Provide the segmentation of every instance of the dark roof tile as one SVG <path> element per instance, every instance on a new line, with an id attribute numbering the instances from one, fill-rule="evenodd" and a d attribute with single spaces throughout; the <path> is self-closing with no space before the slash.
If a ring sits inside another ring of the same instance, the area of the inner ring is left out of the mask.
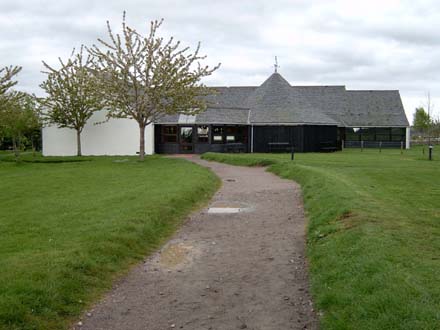
<path id="1" fill-rule="evenodd" d="M 279 73 L 274 73 L 259 87 L 250 86 L 236 87 L 212 87 L 216 92 L 212 95 L 206 97 L 208 108 L 205 112 L 197 115 L 195 119 L 195 123 L 230 124 L 277 124 L 319 124 L 358 127 L 363 126 L 409 126 L 398 91 L 347 91 L 344 86 L 291 86 Z M 171 115 L 161 119 L 156 123 L 179 123 L 179 115 Z"/>

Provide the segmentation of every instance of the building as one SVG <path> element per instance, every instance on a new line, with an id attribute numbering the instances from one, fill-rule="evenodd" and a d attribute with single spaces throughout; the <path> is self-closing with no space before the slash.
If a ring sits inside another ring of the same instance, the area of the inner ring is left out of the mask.
<path id="1" fill-rule="evenodd" d="M 289 151 L 293 148 L 298 152 L 334 151 L 343 147 L 409 147 L 409 125 L 398 91 L 354 91 L 346 90 L 345 86 L 292 86 L 276 71 L 260 86 L 226 87 L 212 87 L 216 92 L 207 98 L 208 107 L 206 111 L 194 116 L 180 114 L 165 116 L 146 129 L 147 153 L 202 153 L 210 151 L 217 152 L 266 152 Z M 82 147 L 84 155 L 134 155 L 138 151 L 139 135 L 137 123 L 130 120 L 113 119 L 104 124 L 94 126 L 93 122 L 101 121 L 106 114 L 102 112 L 92 117 L 82 134 Z M 73 131 L 49 127 L 43 130 L 43 155 L 62 155 L 75 154 L 75 140 Z"/>

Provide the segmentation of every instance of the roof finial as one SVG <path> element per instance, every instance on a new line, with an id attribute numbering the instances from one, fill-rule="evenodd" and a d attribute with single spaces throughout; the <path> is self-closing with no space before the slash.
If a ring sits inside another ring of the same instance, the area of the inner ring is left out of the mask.
<path id="1" fill-rule="evenodd" d="M 278 65 L 277 56 L 275 56 L 275 64 L 274 65 L 275 73 L 277 73 L 277 71 L 280 66 Z"/>

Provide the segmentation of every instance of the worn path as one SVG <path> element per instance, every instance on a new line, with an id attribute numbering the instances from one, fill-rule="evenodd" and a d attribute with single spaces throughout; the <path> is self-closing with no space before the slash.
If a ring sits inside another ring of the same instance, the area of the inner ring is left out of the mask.
<path id="1" fill-rule="evenodd" d="M 216 194 L 208 207 L 222 211 L 234 212 L 239 207 L 240 213 L 212 213 L 206 208 L 192 214 L 175 236 L 159 251 L 136 268 L 82 318 L 80 329 L 125 330 L 202 329 L 206 330 L 259 329 L 263 330 L 302 329 L 316 329 L 317 323 L 309 293 L 307 269 L 305 258 L 305 220 L 299 187 L 294 182 L 282 179 L 260 168 L 238 167 L 200 160 L 197 156 L 190 156 L 190 160 L 212 169 L 223 180 L 223 186 Z"/>

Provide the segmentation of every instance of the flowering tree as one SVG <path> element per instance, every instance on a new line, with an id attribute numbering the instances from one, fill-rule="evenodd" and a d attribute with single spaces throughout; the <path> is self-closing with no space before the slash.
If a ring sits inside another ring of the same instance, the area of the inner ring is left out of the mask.
<path id="1" fill-rule="evenodd" d="M 71 57 L 65 62 L 59 58 L 60 68 L 56 69 L 43 62 L 46 69 L 44 72 L 47 76 L 46 80 L 39 86 L 46 92 L 47 96 L 38 100 L 42 108 L 42 115 L 45 121 L 50 124 L 54 124 L 61 128 L 70 128 L 76 130 L 77 146 L 77 155 L 81 157 L 81 133 L 86 123 L 95 112 L 103 109 L 103 104 L 99 89 L 97 86 L 97 76 L 92 72 L 93 57 L 88 54 L 84 55 L 84 48 L 82 45 L 78 54 L 73 50 Z"/>
<path id="2" fill-rule="evenodd" d="M 34 97 L 28 94 L 20 92 L 14 92 L 15 97 L 11 98 L 2 108 L 0 112 L 0 137 L 10 138 L 12 141 L 12 147 L 17 161 L 19 156 L 19 155 L 23 140 L 28 136 L 32 139 L 32 133 L 41 127 L 40 119 L 38 113 Z M 33 141 L 31 141 L 33 148 L 34 149 Z"/>
<path id="3" fill-rule="evenodd" d="M 8 102 L 14 100 L 18 97 L 22 96 L 18 93 L 11 91 L 10 88 L 16 85 L 17 81 L 12 79 L 21 71 L 22 68 L 18 66 L 10 66 L 8 67 L 0 68 L 0 110 L 5 109 Z"/>
<path id="4" fill-rule="evenodd" d="M 162 38 L 157 36 L 157 31 L 164 20 L 152 21 L 148 33 L 144 36 L 131 27 L 127 26 L 124 11 L 122 25 L 122 34 L 117 34 L 113 32 L 108 21 L 107 25 L 109 41 L 98 39 L 99 45 L 94 45 L 88 50 L 96 59 L 94 68 L 100 79 L 105 105 L 109 109 L 108 118 L 127 118 L 136 120 L 139 126 L 140 137 L 139 156 L 143 161 L 145 152 L 145 128 L 154 121 L 167 114 L 179 113 L 188 114 L 195 114 L 205 109 L 206 105 L 202 96 L 210 93 L 207 87 L 200 83 L 201 78 L 211 75 L 221 64 L 214 67 L 202 66 L 199 62 L 207 57 L 199 55 L 200 42 L 194 52 L 189 52 L 189 48 L 180 48 L 180 42 L 171 37 L 167 42 Z"/>

